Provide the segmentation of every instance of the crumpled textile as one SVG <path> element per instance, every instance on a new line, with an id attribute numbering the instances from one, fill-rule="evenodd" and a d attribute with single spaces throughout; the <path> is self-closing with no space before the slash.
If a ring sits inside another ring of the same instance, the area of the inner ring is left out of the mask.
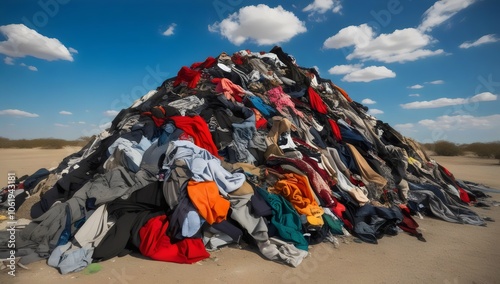
<path id="1" fill-rule="evenodd" d="M 207 258 L 210 256 L 204 246 L 202 239 L 198 238 L 187 238 L 173 244 L 170 242 L 170 238 L 165 234 L 169 223 L 165 214 L 155 217 L 151 218 L 139 231 L 141 241 L 139 249 L 143 255 L 155 260 L 179 263 L 193 263 Z"/>
<path id="2" fill-rule="evenodd" d="M 256 186 L 255 190 L 268 204 L 272 209 L 273 214 L 271 218 L 271 223 L 275 228 L 280 238 L 288 242 L 293 243 L 297 248 L 308 251 L 308 243 L 302 233 L 302 223 L 300 217 L 289 201 L 280 195 L 271 193 L 266 190 Z"/>
<path id="3" fill-rule="evenodd" d="M 196 181 L 216 181 L 220 193 L 224 196 L 231 192 L 236 190 L 241 187 L 246 179 L 244 173 L 231 173 L 223 168 L 219 159 L 211 154 L 206 150 L 199 147 L 189 141 L 178 140 L 170 142 L 167 150 L 165 159 L 162 167 L 166 180 L 170 174 L 173 163 L 178 159 L 184 160 L 192 174 L 192 179 Z"/>
<path id="4" fill-rule="evenodd" d="M 185 116 L 187 111 L 190 110 L 194 110 L 202 106 L 205 102 L 203 98 L 201 99 L 196 96 L 189 96 L 184 98 L 170 102 L 169 101 L 168 106 L 176 108 L 180 113 L 183 116 Z"/>
<path id="5" fill-rule="evenodd" d="M 191 201 L 196 208 L 198 213 L 206 220 L 208 224 L 218 223 L 225 220 L 230 207 L 230 202 L 219 195 L 219 191 L 217 185 L 214 181 L 206 181 L 202 182 L 190 181 L 189 180 L 187 188 L 188 195 Z"/>
<path id="6" fill-rule="evenodd" d="M 281 241 L 276 239 L 274 239 L 263 242 L 256 243 L 261 253 L 268 259 L 276 261 L 285 263 L 293 267 L 300 265 L 304 258 L 308 256 L 308 252 L 297 248 L 290 244 Z"/>
<path id="7" fill-rule="evenodd" d="M 390 208 L 374 206 L 370 204 L 366 204 L 358 209 L 356 213 L 354 231 L 360 239 L 366 242 L 376 244 L 378 243 L 378 239 L 382 238 L 385 233 L 397 234 L 397 230 L 395 230 L 395 226 L 403 220 L 403 215 L 401 211 L 398 207 L 392 207 Z"/>
<path id="8" fill-rule="evenodd" d="M 192 117 L 176 116 L 171 116 L 170 119 L 174 122 L 176 127 L 183 130 L 187 134 L 193 137 L 194 141 L 196 145 L 205 149 L 215 156 L 218 156 L 218 149 L 213 141 L 211 133 L 205 120 L 201 116 L 197 115 Z"/>
<path id="9" fill-rule="evenodd" d="M 48 265 L 60 269 L 61 274 L 65 274 L 82 270 L 92 263 L 92 256 L 94 249 L 90 244 L 88 244 L 82 248 L 73 246 L 68 242 L 67 244 L 56 247 L 51 254 L 47 262 Z"/>
<path id="10" fill-rule="evenodd" d="M 237 100 L 237 101 L 241 102 L 242 100 L 241 98 L 246 92 L 242 87 L 225 78 L 221 78 L 223 79 L 214 79 L 213 81 L 217 82 L 218 81 L 215 91 L 219 93 L 222 93 L 228 100 L 233 101 Z"/>
<path id="11" fill-rule="evenodd" d="M 299 214 L 305 215 L 308 223 L 314 226 L 322 226 L 324 223 L 322 218 L 323 210 L 316 201 L 309 183 L 306 177 L 293 173 L 282 174 L 284 178 L 277 181 L 273 187 L 269 188 L 270 191 L 278 193 L 290 201 Z"/>
<path id="12" fill-rule="evenodd" d="M 452 198 L 447 198 L 446 194 L 437 186 L 426 184 L 416 184 L 408 181 L 408 183 L 410 190 L 408 194 L 408 206 L 412 208 L 413 210 L 418 211 L 426 210 L 435 216 L 449 222 L 460 223 L 464 223 L 474 225 L 485 225 L 486 223 L 476 212 L 462 205 L 454 203 Z"/>
<path id="13" fill-rule="evenodd" d="M 279 86 L 272 89 L 271 88 L 268 92 L 267 91 L 270 102 L 273 103 L 278 111 L 283 114 L 286 108 L 287 107 L 288 107 L 297 115 L 302 118 L 304 117 L 304 114 L 300 111 L 295 108 L 295 104 L 292 102 L 291 97 L 284 92 L 281 86 Z"/>
<path id="14" fill-rule="evenodd" d="M 114 159 L 116 159 L 113 155 L 116 151 L 120 151 L 124 154 L 123 161 L 123 165 L 133 172 L 137 172 L 140 168 L 141 163 L 144 152 L 150 147 L 152 143 L 147 138 L 143 136 L 139 143 L 122 138 L 118 138 L 108 149 L 108 154 L 110 155 L 104 166 L 106 168 L 107 163 L 112 163 Z"/>
<path id="15" fill-rule="evenodd" d="M 326 105 L 321 98 L 317 92 L 311 87 L 310 86 L 307 90 L 308 95 L 310 104 L 311 105 L 311 109 L 315 110 L 322 114 L 327 114 L 328 110 L 327 106 Z"/>

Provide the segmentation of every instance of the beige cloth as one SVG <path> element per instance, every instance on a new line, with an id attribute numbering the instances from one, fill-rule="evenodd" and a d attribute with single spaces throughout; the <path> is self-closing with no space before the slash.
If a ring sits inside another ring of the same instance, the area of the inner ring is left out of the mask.
<path id="1" fill-rule="evenodd" d="M 284 117 L 276 116 L 271 119 L 273 119 L 273 124 L 266 138 L 267 149 L 264 155 L 266 159 L 273 154 L 277 156 L 283 156 L 284 154 L 278 144 L 278 140 L 281 134 L 285 132 L 291 132 L 289 131 L 298 129 L 293 125 L 291 121 Z"/>
<path id="2" fill-rule="evenodd" d="M 356 148 L 356 147 L 348 143 L 346 143 L 349 148 L 350 149 L 357 164 L 360 170 L 360 173 L 362 177 L 368 181 L 373 183 L 382 188 L 387 184 L 387 180 L 383 177 L 374 171 L 365 159 L 359 152 Z"/>

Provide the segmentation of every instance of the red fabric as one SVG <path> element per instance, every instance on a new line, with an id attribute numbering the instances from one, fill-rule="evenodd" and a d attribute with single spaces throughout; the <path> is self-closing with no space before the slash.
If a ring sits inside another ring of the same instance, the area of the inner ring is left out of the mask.
<path id="1" fill-rule="evenodd" d="M 267 128 L 267 123 L 268 121 L 264 118 L 262 118 L 257 121 L 256 122 L 256 128 L 258 129 Z"/>
<path id="2" fill-rule="evenodd" d="M 449 170 L 444 167 L 440 165 L 439 165 L 445 173 L 447 175 L 450 177 L 453 177 L 453 175 Z"/>
<path id="3" fill-rule="evenodd" d="M 309 96 L 309 101 L 312 109 L 317 111 L 322 114 L 327 114 L 328 109 L 327 108 L 327 107 L 317 92 L 311 87 L 309 87 L 307 91 Z"/>
<path id="4" fill-rule="evenodd" d="M 174 116 L 168 117 L 174 122 L 176 127 L 182 130 L 187 134 L 193 137 L 194 141 L 194 144 L 209 151 L 213 156 L 219 157 L 218 150 L 213 141 L 213 139 L 206 122 L 203 118 L 198 115 L 193 117 L 187 116 Z"/>
<path id="5" fill-rule="evenodd" d="M 403 215 L 403 219 L 401 223 L 398 223 L 398 227 L 407 232 L 415 235 L 419 234 L 417 230 L 419 226 L 418 224 L 411 216 L 409 208 L 405 205 L 404 204 L 400 204 L 399 206 Z"/>
<path id="6" fill-rule="evenodd" d="M 238 65 L 242 65 L 244 62 L 244 58 L 239 54 L 235 53 L 231 58 L 232 62 Z"/>
<path id="7" fill-rule="evenodd" d="M 156 127 L 158 127 L 162 126 L 165 122 L 167 118 L 165 116 L 165 111 L 162 106 L 157 106 L 153 108 L 153 111 L 145 112 L 141 113 L 141 115 L 146 115 L 151 117 Z M 155 109 L 160 110 L 160 112 L 154 111 Z"/>
<path id="8" fill-rule="evenodd" d="M 267 121 L 262 115 L 260 111 L 254 108 L 252 108 L 250 109 L 254 112 L 256 121 L 256 128 L 259 129 L 263 128 L 267 128 Z"/>
<path id="9" fill-rule="evenodd" d="M 139 230 L 139 234 L 141 241 L 139 248 L 141 254 L 155 260 L 179 263 L 186 263 L 190 264 L 207 258 L 211 255 L 206 250 L 202 240 L 186 238 L 174 244 L 171 243 L 169 238 L 166 233 L 167 228 L 169 224 L 165 214 L 152 218 Z"/>
<path id="10" fill-rule="evenodd" d="M 317 161 L 310 157 L 306 155 L 303 155 L 302 160 L 303 160 L 311 166 L 323 179 L 329 186 L 335 186 L 336 184 L 336 182 L 330 175 L 327 171 L 319 166 Z"/>
<path id="11" fill-rule="evenodd" d="M 463 202 L 470 203 L 471 201 L 469 196 L 467 192 L 463 189 L 459 187 L 458 187 L 460 198 Z"/>
<path id="12" fill-rule="evenodd" d="M 353 228 L 353 224 L 347 219 L 343 217 L 343 214 L 346 210 L 346 206 L 341 203 L 334 197 L 333 196 L 334 202 L 334 204 L 330 206 L 329 207 L 329 208 L 338 218 L 342 220 L 347 229 L 352 230 Z"/>
<path id="13" fill-rule="evenodd" d="M 201 72 L 196 70 L 193 70 L 185 66 L 183 66 L 179 71 L 177 75 L 176 79 L 173 84 L 174 87 L 179 85 L 183 82 L 187 83 L 188 88 L 195 88 L 197 84 L 201 77 Z"/>
<path id="14" fill-rule="evenodd" d="M 337 142 L 341 142 L 342 140 L 341 132 L 339 127 L 335 121 L 331 119 L 328 119 L 328 121 L 332 129 L 334 136 Z"/>
<path id="15" fill-rule="evenodd" d="M 192 69 L 202 69 L 211 68 L 217 61 L 215 58 L 211 57 L 207 57 L 205 61 L 203 62 L 198 62 L 194 63 L 189 67 Z"/>
<path id="16" fill-rule="evenodd" d="M 450 171 L 441 165 L 439 165 L 443 172 L 453 180 L 455 186 L 458 190 L 459 192 L 459 196 L 462 201 L 468 204 L 471 202 L 471 199 L 468 193 L 457 184 L 454 176 Z"/>

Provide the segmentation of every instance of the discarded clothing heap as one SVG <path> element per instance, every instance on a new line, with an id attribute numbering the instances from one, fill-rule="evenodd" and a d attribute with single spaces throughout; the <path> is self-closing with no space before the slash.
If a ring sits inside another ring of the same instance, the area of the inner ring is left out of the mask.
<path id="1" fill-rule="evenodd" d="M 367 114 L 367 108 L 351 99 L 347 93 L 329 80 L 320 77 L 314 68 L 300 67 L 292 57 L 276 46 L 269 52 L 238 51 L 231 56 L 226 53 L 181 68 L 176 77 L 164 81 L 162 85 L 135 101 L 132 106 L 119 112 L 109 128 L 98 135 L 80 151 L 64 159 L 56 170 L 42 170 L 24 179 L 25 195 L 15 200 L 18 205 L 32 198 L 38 202 L 26 202 L 18 209 L 30 212 L 33 222 L 17 234 L 16 254 L 25 263 L 44 258 L 62 273 L 78 271 L 90 264 L 134 251 L 156 260 L 191 264 L 209 257 L 209 251 L 234 243 L 246 242 L 255 247 L 265 258 L 297 267 L 307 255 L 308 246 L 327 241 L 337 244 L 335 236 L 352 235 L 366 242 L 376 244 L 378 239 L 404 231 L 425 242 L 412 215 L 423 213 L 451 222 L 485 226 L 485 221 L 467 207 L 482 197 L 479 192 L 458 181 L 443 167 L 430 159 L 415 141 L 401 135 L 387 124 Z M 6 235 L 0 233 L 0 257 L 8 252 Z"/>

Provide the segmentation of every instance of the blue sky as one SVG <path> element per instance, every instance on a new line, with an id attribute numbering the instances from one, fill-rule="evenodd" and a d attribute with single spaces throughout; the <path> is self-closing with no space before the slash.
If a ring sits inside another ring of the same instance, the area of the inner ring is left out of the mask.
<path id="1" fill-rule="evenodd" d="M 372 1 L 350 0 L 263 1 L 233 0 L 162 1 L 2 0 L 0 4 L 0 136 L 15 139 L 49 137 L 72 139 L 97 133 L 110 122 L 120 109 L 129 107 L 133 101 L 176 74 L 181 67 L 224 52 L 232 53 L 244 49 L 255 51 L 268 51 L 275 45 L 283 46 L 284 51 L 294 56 L 300 66 L 318 68 L 321 77 L 330 79 L 349 93 L 353 99 L 368 106 L 371 114 L 393 126 L 404 134 L 421 142 L 447 140 L 459 143 L 500 141 L 500 41 L 499 0 L 455 0 L 433 1 L 392 0 Z"/>

